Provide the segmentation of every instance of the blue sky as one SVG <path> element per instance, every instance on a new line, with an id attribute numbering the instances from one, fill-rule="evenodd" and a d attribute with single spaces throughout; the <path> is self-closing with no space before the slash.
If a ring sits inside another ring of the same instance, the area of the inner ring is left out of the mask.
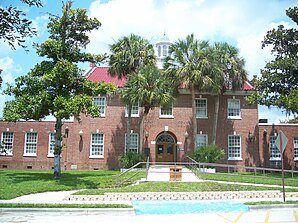
<path id="1" fill-rule="evenodd" d="M 219 41 L 227 41 L 240 49 L 240 55 L 246 60 L 246 68 L 251 79 L 253 75 L 259 75 L 266 62 L 271 60 L 270 48 L 261 49 L 261 42 L 267 31 L 282 24 L 288 27 L 295 27 L 294 23 L 285 15 L 285 10 L 296 5 L 294 0 L 170 0 L 73 0 L 73 7 L 86 8 L 90 17 L 96 17 L 103 24 L 99 30 L 90 33 L 90 44 L 85 50 L 92 53 L 103 53 L 108 52 L 110 44 L 114 43 L 117 39 L 132 33 L 140 35 L 153 43 L 165 33 L 172 42 L 194 32 L 196 39 L 208 40 L 212 42 Z M 32 20 L 38 32 L 38 36 L 27 40 L 27 44 L 30 51 L 26 53 L 21 47 L 13 50 L 5 43 L 0 41 L 0 68 L 3 69 L 2 76 L 4 81 L 12 84 L 14 79 L 19 76 L 24 75 L 37 63 L 44 59 L 37 57 L 35 49 L 31 47 L 32 43 L 40 43 L 48 38 L 47 27 L 48 13 L 61 15 L 62 0 L 42 0 L 44 8 L 27 7 L 18 0 L 0 0 L 0 7 L 5 7 L 12 4 L 26 11 L 28 17 Z M 270 123 L 276 123 L 287 118 L 284 112 L 274 108 L 270 110 L 260 105 L 259 118 L 268 118 Z M 10 98 L 0 94 L 0 116 L 1 118 L 4 102 Z M 89 64 L 81 64 L 81 69 L 87 69 Z M 3 84 L 2 89 L 7 85 Z"/>

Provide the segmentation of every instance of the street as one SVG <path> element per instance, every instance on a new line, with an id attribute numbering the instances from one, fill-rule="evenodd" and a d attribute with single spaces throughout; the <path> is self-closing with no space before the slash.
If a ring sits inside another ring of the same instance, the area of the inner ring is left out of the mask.
<path id="1" fill-rule="evenodd" d="M 284 222 L 282 223 L 298 222 L 298 208 L 283 208 L 281 209 L 273 209 L 244 212 L 216 213 L 192 214 L 159 215 L 142 215 L 136 216 L 131 212 L 125 213 L 114 211 L 108 212 L 106 213 L 94 211 L 84 211 L 80 212 L 64 211 L 61 209 L 57 211 L 46 211 L 42 212 L 38 211 L 32 211 L 28 212 L 22 211 L 7 212 L 5 211 L 0 213 L 0 223 L 7 223 L 57 223 L 61 222 L 66 223 L 76 223 L 89 222 L 87 223 L 110 222 L 132 223 L 139 222 L 145 223 L 160 222 L 169 222 L 173 223 L 190 222 L 219 223 L 258 223 L 262 222 L 266 223 L 275 222 L 273 223 Z"/>

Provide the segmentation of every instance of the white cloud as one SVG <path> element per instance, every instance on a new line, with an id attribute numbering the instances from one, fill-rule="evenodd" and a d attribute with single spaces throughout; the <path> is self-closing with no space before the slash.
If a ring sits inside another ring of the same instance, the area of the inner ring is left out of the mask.
<path id="1" fill-rule="evenodd" d="M 2 76 L 3 81 L 2 86 L 0 89 L 0 118 L 2 115 L 3 109 L 6 101 L 8 100 L 8 96 L 4 95 L 2 91 L 2 90 L 6 88 L 6 83 L 12 84 L 14 81 L 13 73 L 19 73 L 21 69 L 20 68 L 19 66 L 15 66 L 13 59 L 9 57 L 3 57 L 5 58 L 0 58 L 0 69 L 2 69 L 1 78 Z"/>
<path id="2" fill-rule="evenodd" d="M 270 57 L 270 49 L 261 49 L 261 42 L 267 31 L 277 24 L 275 19 L 286 19 L 285 10 L 294 4 L 290 1 L 261 1 L 257 0 L 243 1 L 221 0 L 210 1 L 198 0 L 194 1 L 190 0 L 113 0 L 106 3 L 96 0 L 90 5 L 89 12 L 90 16 L 98 18 L 102 23 L 102 27 L 90 34 L 91 42 L 87 49 L 91 53 L 101 53 L 108 52 L 109 46 L 122 37 L 134 33 L 140 35 L 149 40 L 153 40 L 162 36 L 164 31 L 172 42 L 180 38 L 184 38 L 189 34 L 194 33 L 196 38 L 210 40 L 225 39 L 229 39 L 240 48 L 241 55 L 247 62 L 247 68 L 250 75 L 258 74 Z"/>

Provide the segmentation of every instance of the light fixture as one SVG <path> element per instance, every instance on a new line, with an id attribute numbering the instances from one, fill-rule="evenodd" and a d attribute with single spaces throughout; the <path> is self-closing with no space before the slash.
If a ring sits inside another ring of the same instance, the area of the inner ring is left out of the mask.
<path id="1" fill-rule="evenodd" d="M 250 132 L 249 131 L 248 137 L 250 142 L 251 142 L 253 138 L 253 134 Z"/>
<path id="2" fill-rule="evenodd" d="M 147 141 L 149 134 L 146 130 L 145 135 Z"/>
<path id="3" fill-rule="evenodd" d="M 263 132 L 263 137 L 266 137 L 267 135 L 267 130 L 265 128 Z"/>
<path id="4" fill-rule="evenodd" d="M 80 139 L 82 139 L 83 133 L 83 131 L 81 130 L 79 131 Z"/>
<path id="5" fill-rule="evenodd" d="M 185 139 L 187 139 L 189 137 L 189 133 L 186 131 L 184 134 Z"/>
<path id="6" fill-rule="evenodd" d="M 68 138 L 69 130 L 68 126 L 66 126 L 64 132 L 64 138 Z"/>

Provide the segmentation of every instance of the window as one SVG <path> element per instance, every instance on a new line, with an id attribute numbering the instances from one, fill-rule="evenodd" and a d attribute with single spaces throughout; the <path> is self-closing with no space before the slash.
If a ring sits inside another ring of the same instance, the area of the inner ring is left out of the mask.
<path id="1" fill-rule="evenodd" d="M 25 148 L 24 155 L 27 156 L 36 156 L 37 148 L 37 133 L 31 132 L 27 132 L 25 138 Z"/>
<path id="2" fill-rule="evenodd" d="M 241 136 L 239 135 L 229 135 L 228 138 L 228 159 L 231 160 L 242 160 L 241 155 Z"/>
<path id="3" fill-rule="evenodd" d="M 99 107 L 100 111 L 100 116 L 103 117 L 105 116 L 106 106 L 106 98 L 104 97 L 94 97 L 93 99 L 93 103 L 94 105 Z"/>
<path id="4" fill-rule="evenodd" d="M 196 139 L 196 149 L 201 148 L 199 147 L 206 146 L 208 143 L 208 135 L 206 134 L 197 134 Z"/>
<path id="5" fill-rule="evenodd" d="M 276 146 L 275 142 L 277 137 L 275 136 L 270 136 L 270 160 L 281 160 L 281 156 L 280 151 Z"/>
<path id="6" fill-rule="evenodd" d="M 127 146 L 126 141 L 127 143 L 127 134 L 125 134 L 125 152 L 131 151 L 134 152 L 138 152 L 138 134 L 136 133 L 131 133 L 130 136 L 130 147 L 128 150 Z"/>
<path id="7" fill-rule="evenodd" d="M 161 57 L 161 46 L 159 44 L 158 49 L 158 57 Z"/>
<path id="8" fill-rule="evenodd" d="M 167 45 L 163 45 L 163 56 L 168 56 L 168 49 Z"/>
<path id="9" fill-rule="evenodd" d="M 138 103 L 132 106 L 131 114 L 131 117 L 139 117 L 139 103 Z M 128 106 L 126 106 L 125 111 L 125 116 L 128 117 Z"/>
<path id="10" fill-rule="evenodd" d="M 14 135 L 13 132 L 4 132 L 2 133 L 1 142 L 3 146 L 2 151 L 0 151 L 0 155 L 12 155 L 13 145 L 13 139 Z"/>
<path id="11" fill-rule="evenodd" d="M 239 118 L 241 117 L 240 110 L 240 100 L 238 99 L 228 99 L 228 118 Z"/>
<path id="12" fill-rule="evenodd" d="M 298 160 L 298 137 L 294 137 L 294 143 L 293 141 L 294 145 L 294 160 Z"/>
<path id="13" fill-rule="evenodd" d="M 173 106 L 171 105 L 172 106 L 165 107 L 161 106 L 160 109 L 160 117 L 169 118 L 173 118 Z"/>
<path id="14" fill-rule="evenodd" d="M 91 143 L 90 154 L 90 158 L 103 158 L 104 156 L 104 135 L 101 133 L 92 133 L 91 136 Z"/>
<path id="15" fill-rule="evenodd" d="M 57 135 L 53 132 L 52 132 L 50 133 L 49 134 L 49 146 L 48 153 L 48 157 L 53 157 L 54 155 L 55 139 L 55 135 Z"/>
<path id="16" fill-rule="evenodd" d="M 207 118 L 207 99 L 203 99 L 201 98 L 199 99 L 195 99 L 196 109 L 196 117 L 199 118 Z"/>

